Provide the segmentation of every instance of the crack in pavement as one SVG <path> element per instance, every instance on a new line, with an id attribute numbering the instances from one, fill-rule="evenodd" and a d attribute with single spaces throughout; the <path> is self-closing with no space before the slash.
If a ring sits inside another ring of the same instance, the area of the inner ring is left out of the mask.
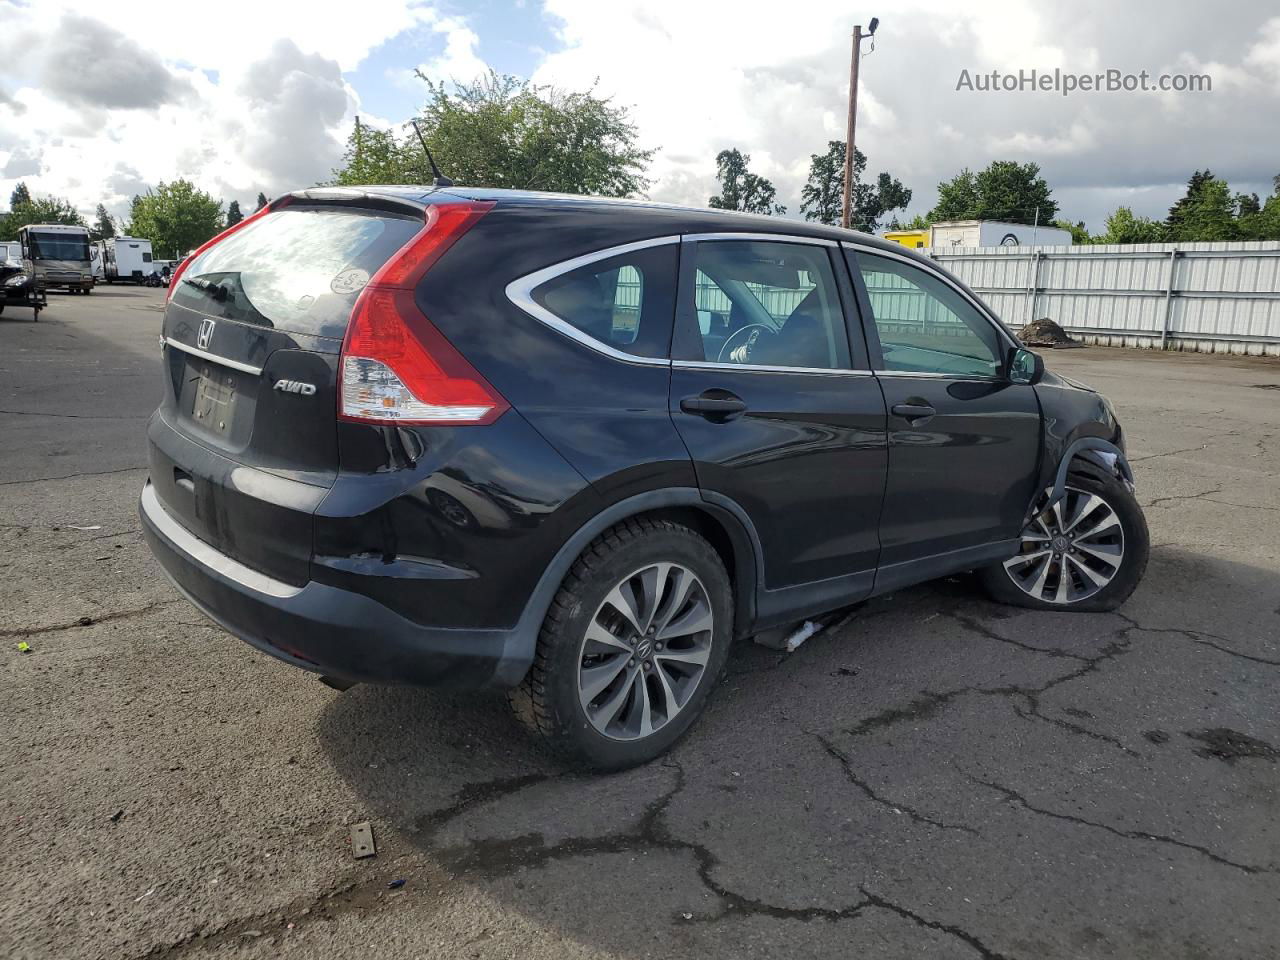
<path id="1" fill-rule="evenodd" d="M 63 414 L 35 411 L 27 411 L 0 409 L 0 415 L 27 416 L 37 417 L 81 419 L 105 420 L 147 420 L 150 414 L 132 415 L 98 415 L 76 414 Z"/>
<path id="2" fill-rule="evenodd" d="M 1174 495 L 1156 498 L 1144 505 L 1144 509 L 1171 502 L 1201 499 L 1217 493 L 1222 493 L 1222 488 L 1220 484 L 1218 487 L 1198 493 L 1189 495 Z"/>
<path id="3" fill-rule="evenodd" d="M 805 729 L 804 732 L 818 741 L 829 756 L 836 760 L 841 766 L 847 780 L 861 791 L 872 801 L 889 809 L 896 815 L 905 815 L 914 822 L 928 825 L 939 829 L 962 832 L 977 837 L 982 836 L 978 830 L 963 824 L 952 824 L 930 818 L 911 807 L 899 802 L 889 800 L 877 794 L 873 788 L 859 777 L 853 768 L 851 759 L 826 738 L 820 734 Z"/>
<path id="4" fill-rule="evenodd" d="M 1002 795 L 1006 801 L 1014 803 L 1032 813 L 1105 831 L 1121 838 L 1162 843 L 1193 851 L 1219 864 L 1237 869 L 1249 874 L 1269 873 L 1278 872 L 1276 865 L 1258 866 L 1239 862 L 1220 855 L 1203 846 L 1180 840 L 1174 837 L 1137 830 L 1124 830 L 1108 824 L 1054 811 L 1034 805 L 1017 791 L 996 782 L 982 779 L 956 766 L 961 773 L 972 782 L 986 787 Z"/>
<path id="5" fill-rule="evenodd" d="M 630 830 L 598 837 L 570 837 L 548 846 L 539 832 L 501 840 L 474 840 L 457 847 L 436 847 L 431 836 L 445 824 L 473 808 L 551 779 L 546 773 L 506 778 L 463 787 L 454 803 L 419 819 L 419 827 L 427 829 L 426 844 L 447 870 L 457 874 L 489 878 L 509 875 L 522 868 L 539 868 L 550 862 L 592 855 L 660 850 L 691 855 L 698 882 L 721 903 L 722 909 L 718 913 L 692 917 L 681 922 L 713 923 L 732 917 L 765 916 L 775 919 L 808 922 L 816 920 L 837 921 L 855 918 L 871 907 L 889 910 L 924 927 L 953 935 L 979 952 L 986 960 L 1009 960 L 990 948 L 974 935 L 954 925 L 931 920 L 860 887 L 864 899 L 844 907 L 789 907 L 776 905 L 733 891 L 713 877 L 720 861 L 706 845 L 673 836 L 663 820 L 672 801 L 687 786 L 683 765 L 669 757 L 661 765 L 676 771 L 676 784 L 645 806 L 640 819 Z"/>
<path id="6" fill-rule="evenodd" d="M 39 477 L 27 479 L 0 481 L 0 485 L 17 485 L 95 476 L 102 476 L 147 470 L 149 466 L 142 466 L 130 467 L 101 471 L 92 471 L 47 477 Z"/>
<path id="7" fill-rule="evenodd" d="M 132 618 L 143 615 L 157 608 L 170 605 L 186 603 L 185 599 L 178 598 L 168 600 L 154 601 L 139 608 L 128 610 L 111 612 L 98 616 L 88 616 L 82 617 L 73 622 L 33 627 L 0 630 L 0 638 L 21 637 L 46 634 L 91 626 L 101 623 Z"/>
<path id="8" fill-rule="evenodd" d="M 1147 460 L 1201 451 L 1207 448 L 1208 444 L 1202 444 L 1194 447 L 1147 455 L 1142 457 L 1128 457 L 1130 463 L 1142 462 Z"/>
<path id="9" fill-rule="evenodd" d="M 1216 650 L 1224 654 L 1263 665 L 1280 667 L 1280 661 L 1242 652 L 1223 645 L 1230 642 L 1228 638 L 1202 631 L 1182 628 L 1157 628 L 1144 626 L 1132 617 L 1117 612 L 1116 615 L 1129 624 L 1131 628 L 1143 632 L 1157 634 L 1172 634 L 1182 636 L 1191 641 Z M 1275 612 L 1280 615 L 1280 607 Z"/>
<path id="10" fill-rule="evenodd" d="M 912 921 L 921 927 L 947 933 L 963 941 L 976 951 L 983 960 L 1012 960 L 1009 956 L 996 951 L 972 934 L 957 926 L 930 920 L 898 904 L 870 892 L 864 887 L 859 887 L 870 905 L 887 910 Z"/>
<path id="11" fill-rule="evenodd" d="M 947 613 L 964 626 L 979 635 L 1047 656 L 1074 660 L 1080 663 L 1080 667 L 1036 686 L 1012 685 L 995 687 L 969 686 L 941 692 L 921 691 L 921 695 L 904 706 L 891 707 L 863 720 L 845 731 L 848 735 L 859 736 L 906 721 L 928 719 L 957 698 L 971 694 L 986 696 L 1022 698 L 1028 706 L 1025 711 L 1014 705 L 1014 713 L 1023 719 L 1034 718 L 1080 735 L 1106 742 L 1132 756 L 1141 756 L 1118 739 L 1060 718 L 1051 717 L 1043 713 L 1039 697 L 1053 688 L 1078 679 L 1099 669 L 1101 665 L 1129 651 L 1131 644 L 1127 634 L 1140 627 L 1128 618 L 1121 616 L 1127 625 L 1114 632 L 1114 639 L 1093 656 L 1051 648 L 1039 648 L 1000 636 L 979 622 L 953 612 Z"/>

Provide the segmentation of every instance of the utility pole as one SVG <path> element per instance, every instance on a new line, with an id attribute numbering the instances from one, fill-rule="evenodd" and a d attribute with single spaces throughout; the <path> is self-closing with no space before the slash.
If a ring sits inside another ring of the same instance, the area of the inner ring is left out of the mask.
<path id="1" fill-rule="evenodd" d="M 852 45 L 846 143 L 846 153 L 844 171 L 842 225 L 846 229 L 851 228 L 852 216 L 852 199 L 856 117 L 859 68 L 861 52 L 861 43 L 864 38 L 861 25 L 855 25 L 852 37 Z M 878 18 L 872 17 L 866 37 L 873 37 L 878 26 Z"/>
<path id="2" fill-rule="evenodd" d="M 850 229 L 852 214 L 852 185 L 855 148 L 855 134 L 858 80 L 862 26 L 856 24 L 853 31 L 847 121 L 846 152 L 844 170 L 842 218 L 842 226 L 846 229 Z"/>

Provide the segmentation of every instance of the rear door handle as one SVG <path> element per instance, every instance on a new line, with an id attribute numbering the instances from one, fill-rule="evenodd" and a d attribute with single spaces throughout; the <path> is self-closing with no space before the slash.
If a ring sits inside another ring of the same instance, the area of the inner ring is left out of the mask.
<path id="1" fill-rule="evenodd" d="M 924 422 L 936 415 L 936 408 L 926 403 L 909 403 L 895 404 L 891 409 L 893 414 L 906 420 L 913 425 Z"/>
<path id="2" fill-rule="evenodd" d="M 714 422 L 724 422 L 739 416 L 747 410 L 747 404 L 739 398 L 730 394 L 726 396 L 711 396 L 703 395 L 684 397 L 680 402 L 680 408 L 683 412 L 702 416 Z"/>

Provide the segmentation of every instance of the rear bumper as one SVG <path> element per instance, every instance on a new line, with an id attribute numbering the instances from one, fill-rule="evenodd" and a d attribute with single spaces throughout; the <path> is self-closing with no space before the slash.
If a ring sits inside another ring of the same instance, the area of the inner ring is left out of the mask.
<path id="1" fill-rule="evenodd" d="M 313 581 L 300 586 L 283 583 L 247 567 L 194 536 L 166 511 L 149 481 L 141 493 L 139 512 L 147 542 L 168 578 L 195 606 L 222 627 L 260 650 L 303 669 L 352 681 L 466 688 L 515 686 L 528 669 L 531 644 L 521 639 L 520 630 L 464 630 L 425 627 L 410 621 L 367 596 Z"/>

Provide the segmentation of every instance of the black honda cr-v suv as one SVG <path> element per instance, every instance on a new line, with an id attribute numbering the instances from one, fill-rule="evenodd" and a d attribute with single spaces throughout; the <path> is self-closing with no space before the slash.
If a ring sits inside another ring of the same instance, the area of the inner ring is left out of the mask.
<path id="1" fill-rule="evenodd" d="M 1149 541 L 1111 405 L 1094 391 L 1046 372 L 972 292 L 924 258 L 869 236 L 816 225 L 636 202 L 475 189 L 372 187 L 308 189 L 283 197 L 206 244 L 174 275 L 162 329 L 165 399 L 149 422 L 150 476 L 139 505 L 149 544 L 169 577 L 208 616 L 261 650 L 342 684 L 359 681 L 507 687 L 518 715 L 563 753 L 601 769 L 650 759 L 676 741 L 706 704 L 735 639 L 956 571 L 978 568 L 996 598 L 1034 608 L 1101 611 L 1123 602 L 1144 573 Z"/>

